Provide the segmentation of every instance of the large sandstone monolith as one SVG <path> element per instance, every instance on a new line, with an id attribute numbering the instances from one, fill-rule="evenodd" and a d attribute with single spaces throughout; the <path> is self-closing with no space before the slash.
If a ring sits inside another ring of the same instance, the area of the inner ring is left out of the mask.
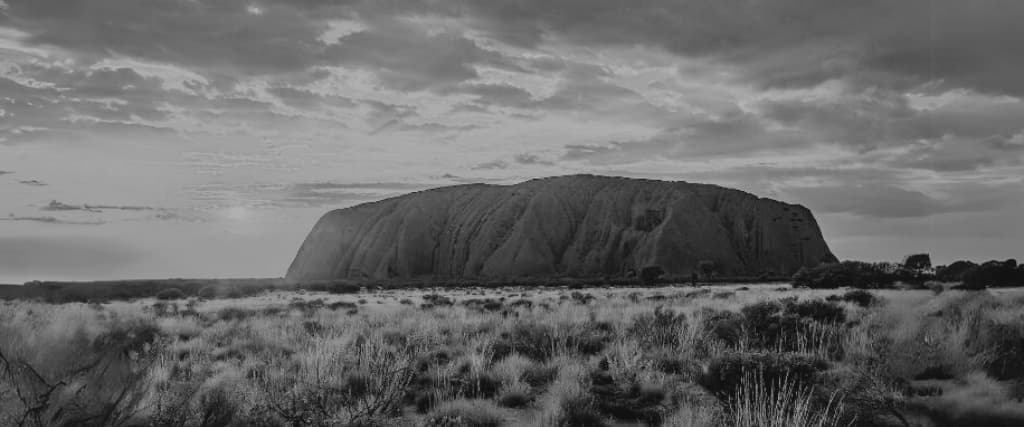
<path id="1" fill-rule="evenodd" d="M 763 274 L 791 274 L 801 267 L 835 261 L 811 212 L 804 207 L 763 198 L 740 191 L 712 185 L 584 175 L 577 175 L 533 180 L 510 186 L 476 184 L 438 188 L 329 212 L 318 221 L 302 245 L 286 276 L 293 281 L 372 278 L 483 278 L 624 276 L 651 266 L 660 266 L 666 273 L 688 275 L 703 261 L 712 261 L 721 276 L 753 276 Z"/>

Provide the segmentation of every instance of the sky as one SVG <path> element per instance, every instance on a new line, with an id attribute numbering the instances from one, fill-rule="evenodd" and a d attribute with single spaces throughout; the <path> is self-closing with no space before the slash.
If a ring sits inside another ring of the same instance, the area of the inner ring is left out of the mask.
<path id="1" fill-rule="evenodd" d="M 841 259 L 894 260 L 913 252 L 930 252 L 935 263 L 1024 256 L 1024 24 L 1024 2 L 1017 0 L 777 0 L 0 0 L 0 282 L 183 277 L 281 277 L 317 217 L 330 210 L 437 186 L 476 182 L 507 184 L 543 176 L 588 173 L 719 184 L 810 207 L 832 249 Z"/>

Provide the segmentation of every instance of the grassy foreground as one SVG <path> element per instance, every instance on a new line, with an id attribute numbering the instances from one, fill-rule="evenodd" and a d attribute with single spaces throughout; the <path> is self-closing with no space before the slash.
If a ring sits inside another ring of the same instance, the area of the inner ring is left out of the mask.
<path id="1" fill-rule="evenodd" d="M 384 426 L 659 426 L 887 426 L 1024 425 L 1024 294 L 1017 290 L 967 291 L 813 291 L 775 286 L 611 289 L 381 290 L 352 295 L 278 291 L 237 299 L 138 300 L 103 304 L 0 302 L 0 425 L 300 426 L 311 425 Z"/>

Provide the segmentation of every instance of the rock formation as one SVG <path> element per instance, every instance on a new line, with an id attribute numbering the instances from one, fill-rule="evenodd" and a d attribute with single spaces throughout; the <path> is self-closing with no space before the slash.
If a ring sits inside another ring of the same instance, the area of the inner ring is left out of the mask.
<path id="1" fill-rule="evenodd" d="M 286 276 L 293 281 L 372 278 L 478 278 L 627 276 L 656 265 L 669 274 L 689 275 L 710 260 L 722 276 L 754 276 L 762 274 L 791 274 L 801 267 L 835 261 L 811 212 L 804 207 L 758 197 L 744 192 L 712 185 L 583 175 L 536 179 L 511 186 L 476 184 L 438 188 L 329 212 L 318 221 L 302 245 Z"/>

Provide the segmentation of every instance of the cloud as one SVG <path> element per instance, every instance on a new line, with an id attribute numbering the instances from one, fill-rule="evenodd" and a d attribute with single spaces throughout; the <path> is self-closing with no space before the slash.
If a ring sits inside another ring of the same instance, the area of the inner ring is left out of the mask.
<path id="1" fill-rule="evenodd" d="M 505 161 L 501 160 L 492 161 L 483 163 L 473 166 L 472 170 L 499 170 L 508 168 L 509 164 Z"/>
<path id="2" fill-rule="evenodd" d="M 18 182 L 21 184 L 32 186 L 45 186 L 49 185 L 45 183 L 38 180 L 19 180 Z"/>
<path id="3" fill-rule="evenodd" d="M 362 202 L 373 201 L 399 195 L 408 192 L 430 188 L 429 184 L 389 182 L 343 183 L 319 182 L 317 183 L 302 183 L 290 185 L 280 199 L 280 203 L 307 206 L 348 205 Z"/>
<path id="4" fill-rule="evenodd" d="M 1016 75 L 1024 66 L 1024 47 L 1013 41 L 1024 38 L 1024 31 L 1015 18 L 1024 14 L 1024 4 L 1005 0 L 984 0 L 967 3 L 954 0 L 931 0 L 843 2 L 810 2 L 795 0 L 755 3 L 739 0 L 655 0 L 629 4 L 613 0 L 588 1 L 500 0 L 470 3 L 458 11 L 473 14 L 480 20 L 479 29 L 491 36 L 520 46 L 535 47 L 552 35 L 574 43 L 592 46 L 651 46 L 688 57 L 699 57 L 734 66 L 743 78 L 770 87 L 809 87 L 836 78 L 877 85 L 915 86 L 938 81 L 944 86 L 969 88 L 988 93 L 1024 94 L 1024 84 Z"/>
<path id="5" fill-rule="evenodd" d="M 814 143 L 813 135 L 789 129 L 769 127 L 767 122 L 755 113 L 735 111 L 723 116 L 709 119 L 682 119 L 675 127 L 668 128 L 647 139 L 626 142 L 614 141 L 607 144 L 571 144 L 565 146 L 564 160 L 576 160 L 599 164 L 621 164 L 653 159 L 686 159 L 699 157 L 752 156 L 762 152 L 784 152 L 808 147 Z"/>
<path id="6" fill-rule="evenodd" d="M 229 0 L 213 2 L 158 0 L 144 4 L 128 0 L 10 0 L 7 23 L 29 33 L 31 43 L 53 45 L 102 57 L 112 53 L 157 61 L 200 67 L 222 74 L 241 73 L 248 74 L 299 70 L 320 61 L 326 45 L 318 40 L 321 34 L 329 29 L 326 18 L 334 16 L 332 2 L 302 2 L 293 6 L 279 1 L 260 6 L 261 13 L 252 13 L 252 3 L 247 0 Z"/>
<path id="7" fill-rule="evenodd" d="M 53 224 L 85 225 L 101 225 L 105 223 L 100 220 L 96 220 L 84 221 L 63 219 L 51 216 L 19 216 L 11 214 L 7 217 L 0 217 L 0 221 L 26 221 Z"/>
<path id="8" fill-rule="evenodd" d="M 484 49 L 458 32 L 448 31 L 434 33 L 419 25 L 398 19 L 378 23 L 373 29 L 344 36 L 328 49 L 327 55 L 337 63 L 370 69 L 374 71 L 379 79 L 389 86 L 401 90 L 418 90 L 458 83 L 473 79 L 478 76 L 475 66 L 480 65 L 516 70 L 517 66 L 498 52 Z"/>
<path id="9" fill-rule="evenodd" d="M 81 211 L 98 213 L 107 210 L 138 211 L 148 211 L 157 210 L 157 208 L 145 206 L 123 206 L 96 204 L 90 205 L 91 204 L 73 205 L 54 200 L 39 209 L 43 211 Z"/>
<path id="10" fill-rule="evenodd" d="M 539 155 L 531 153 L 522 153 L 514 156 L 514 161 L 519 164 L 526 165 L 537 165 L 550 166 L 554 165 L 554 162 L 541 158 Z"/>
<path id="11" fill-rule="evenodd" d="M 1024 199 L 1024 192 L 1018 188 L 1023 183 L 1019 181 L 1014 183 L 997 185 L 970 183 L 958 183 L 932 186 L 934 192 L 945 193 L 945 197 L 937 197 L 918 191 L 883 182 L 838 183 L 807 187 L 787 187 L 784 191 L 819 212 L 832 213 L 846 213 L 868 217 L 883 218 L 917 218 L 957 212 L 982 212 L 1013 205 Z"/>

